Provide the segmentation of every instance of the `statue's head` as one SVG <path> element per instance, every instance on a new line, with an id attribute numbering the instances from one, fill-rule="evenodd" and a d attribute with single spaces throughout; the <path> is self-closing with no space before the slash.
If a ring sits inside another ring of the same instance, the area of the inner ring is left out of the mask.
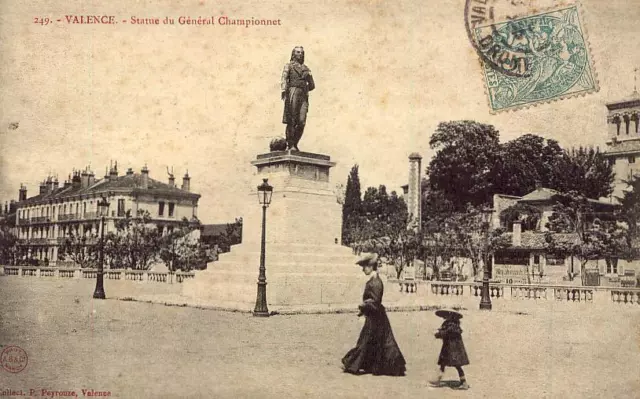
<path id="1" fill-rule="evenodd" d="M 302 64 L 304 63 L 304 48 L 301 46 L 297 46 L 293 48 L 291 55 L 291 61 L 297 61 Z"/>

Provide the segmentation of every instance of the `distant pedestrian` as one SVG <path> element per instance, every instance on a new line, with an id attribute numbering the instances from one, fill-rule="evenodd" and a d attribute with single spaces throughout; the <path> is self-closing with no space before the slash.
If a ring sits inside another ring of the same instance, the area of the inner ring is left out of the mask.
<path id="1" fill-rule="evenodd" d="M 461 335 L 462 331 L 460 324 L 461 314 L 452 310 L 437 310 L 436 315 L 446 320 L 443 323 L 436 333 L 435 337 L 443 340 L 442 348 L 438 360 L 438 364 L 440 367 L 440 372 L 437 379 L 429 384 L 434 387 L 441 387 L 443 374 L 446 367 L 455 367 L 458 372 L 460 380 L 460 384 L 455 388 L 460 389 L 469 389 L 462 366 L 470 364 L 468 358 Z"/>
<path id="2" fill-rule="evenodd" d="M 405 360 L 395 340 L 385 308 L 382 304 L 383 284 L 377 273 L 379 263 L 377 254 L 366 254 L 357 263 L 366 275 L 371 277 L 365 285 L 363 297 L 363 303 L 359 305 L 359 316 L 364 316 L 366 319 L 355 348 L 349 350 L 342 360 L 345 372 L 356 374 L 364 374 L 400 376 L 406 375 Z"/>

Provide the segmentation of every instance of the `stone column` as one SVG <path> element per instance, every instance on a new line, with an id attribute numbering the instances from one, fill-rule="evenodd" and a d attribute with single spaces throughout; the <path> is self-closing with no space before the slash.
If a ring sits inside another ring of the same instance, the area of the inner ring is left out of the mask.
<path id="1" fill-rule="evenodd" d="M 407 201 L 408 211 L 410 215 L 411 221 L 416 221 L 418 224 L 417 228 L 420 228 L 421 212 L 421 155 L 417 153 L 413 153 L 409 155 L 409 170 L 408 193 L 408 199 Z"/>

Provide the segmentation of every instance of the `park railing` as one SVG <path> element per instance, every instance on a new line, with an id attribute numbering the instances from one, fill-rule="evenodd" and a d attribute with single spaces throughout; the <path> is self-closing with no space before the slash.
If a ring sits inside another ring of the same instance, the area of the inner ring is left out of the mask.
<path id="1" fill-rule="evenodd" d="M 96 279 L 97 275 L 97 269 L 89 268 L 69 268 L 26 266 L 0 266 L 1 274 L 5 276 L 32 277 L 46 277 L 66 279 Z M 158 283 L 181 283 L 188 279 L 193 279 L 196 275 L 192 272 L 165 272 L 136 270 L 114 269 L 106 269 L 104 272 L 104 278 L 110 280 L 123 280 Z"/>
<path id="2" fill-rule="evenodd" d="M 546 285 L 541 284 L 519 285 L 496 283 L 489 283 L 489 293 L 491 300 L 526 301 L 551 301 L 588 303 L 601 302 L 599 303 L 610 302 L 618 304 L 625 304 L 640 305 L 640 288 L 603 287 Z M 414 295 L 427 296 L 463 300 L 469 298 L 481 299 L 483 283 L 479 282 L 454 282 L 411 280 L 393 280 L 389 279 L 388 283 L 399 285 L 401 295 L 407 296 Z"/>

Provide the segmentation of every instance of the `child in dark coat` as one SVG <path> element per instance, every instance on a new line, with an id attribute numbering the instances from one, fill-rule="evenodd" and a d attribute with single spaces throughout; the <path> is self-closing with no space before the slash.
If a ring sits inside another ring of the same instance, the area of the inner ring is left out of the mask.
<path id="1" fill-rule="evenodd" d="M 445 319 L 442 325 L 435 334 L 435 337 L 443 340 L 442 348 L 439 356 L 438 363 L 440 367 L 440 372 L 436 381 L 431 382 L 431 386 L 440 387 L 445 367 L 455 367 L 458 372 L 461 384 L 456 388 L 461 389 L 469 389 L 462 366 L 470 364 L 461 336 L 462 332 L 460 325 L 461 314 L 451 310 L 437 310 L 436 315 Z"/>

